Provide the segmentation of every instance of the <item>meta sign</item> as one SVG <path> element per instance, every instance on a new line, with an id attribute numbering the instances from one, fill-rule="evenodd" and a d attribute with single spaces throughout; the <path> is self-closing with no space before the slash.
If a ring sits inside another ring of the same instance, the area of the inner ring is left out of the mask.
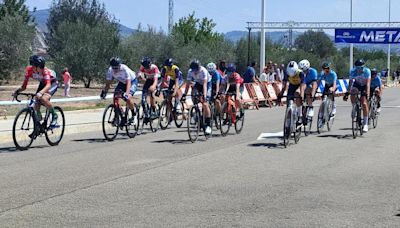
<path id="1" fill-rule="evenodd" d="M 358 29 L 335 29 L 335 43 L 360 43 L 381 44 L 400 44 L 400 28 L 390 28 L 368 29 Z"/>

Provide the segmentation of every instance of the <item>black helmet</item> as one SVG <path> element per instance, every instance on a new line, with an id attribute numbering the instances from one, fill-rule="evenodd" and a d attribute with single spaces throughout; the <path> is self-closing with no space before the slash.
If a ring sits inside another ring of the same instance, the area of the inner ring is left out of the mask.
<path id="1" fill-rule="evenodd" d="M 29 62 L 30 60 L 30 65 L 41 68 L 42 70 L 45 66 L 45 62 L 46 62 L 44 58 L 45 57 L 37 56 L 39 55 L 34 55 L 30 57 Z"/>
<path id="2" fill-rule="evenodd" d="M 374 69 L 371 69 L 371 75 L 376 75 L 378 72 L 376 68 L 372 68 Z"/>
<path id="3" fill-rule="evenodd" d="M 331 63 L 329 62 L 324 62 L 322 65 L 322 69 L 329 69 L 331 67 Z"/>
<path id="4" fill-rule="evenodd" d="M 233 63 L 229 63 L 231 64 L 228 64 L 227 68 L 227 72 L 235 72 L 236 71 L 236 67 Z"/>
<path id="5" fill-rule="evenodd" d="M 171 58 L 169 58 L 165 60 L 164 65 L 170 67 L 173 65 L 173 59 Z"/>
<path id="6" fill-rule="evenodd" d="M 356 60 L 354 65 L 360 67 L 364 66 L 365 64 L 364 60 L 363 59 L 360 59 Z"/>
<path id="7" fill-rule="evenodd" d="M 199 60 L 195 59 L 190 63 L 190 69 L 195 71 L 199 70 L 200 66 L 201 65 Z"/>
<path id="8" fill-rule="evenodd" d="M 112 57 L 110 60 L 110 66 L 113 68 L 119 67 L 121 63 L 121 59 L 118 57 Z"/>
<path id="9" fill-rule="evenodd" d="M 144 68 L 148 69 L 150 68 L 151 64 L 152 63 L 151 58 L 147 57 L 144 57 L 141 62 L 141 64 Z"/>

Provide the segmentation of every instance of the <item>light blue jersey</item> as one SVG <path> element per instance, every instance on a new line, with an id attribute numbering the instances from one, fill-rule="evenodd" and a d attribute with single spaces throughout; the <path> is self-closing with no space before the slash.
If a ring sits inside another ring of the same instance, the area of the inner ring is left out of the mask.
<path id="1" fill-rule="evenodd" d="M 327 75 L 324 71 L 321 71 L 319 78 L 319 80 L 324 80 L 326 84 L 332 86 L 337 80 L 337 75 L 335 71 L 331 70 L 330 71 Z"/>
<path id="2" fill-rule="evenodd" d="M 382 87 L 382 82 L 380 76 L 376 75 L 374 79 L 371 79 L 371 83 L 370 87 L 371 89 L 380 88 Z"/>
<path id="3" fill-rule="evenodd" d="M 362 72 L 359 74 L 357 71 L 357 66 L 350 71 L 350 80 L 355 80 L 355 83 L 361 86 L 365 86 L 367 85 L 367 81 L 370 77 L 371 79 L 371 72 L 369 68 L 365 67 L 363 67 Z"/>
<path id="4" fill-rule="evenodd" d="M 308 72 L 305 75 L 305 82 L 307 86 L 307 87 L 311 88 L 312 86 L 312 82 L 317 81 L 318 77 L 318 75 L 317 70 L 313 68 L 309 68 Z"/>

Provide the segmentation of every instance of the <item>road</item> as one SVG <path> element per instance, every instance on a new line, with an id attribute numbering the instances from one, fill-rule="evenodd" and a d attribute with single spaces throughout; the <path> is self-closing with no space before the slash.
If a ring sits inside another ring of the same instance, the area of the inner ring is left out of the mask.
<path id="1" fill-rule="evenodd" d="M 350 105 L 338 100 L 338 110 L 333 131 L 301 138 L 299 144 L 293 144 L 284 149 L 279 138 L 256 139 L 262 133 L 272 133 L 282 131 L 284 107 L 246 112 L 245 127 L 241 135 L 231 134 L 224 138 L 216 135 L 211 140 L 189 143 L 185 129 L 172 128 L 165 131 L 143 134 L 132 140 L 120 135 L 115 142 L 104 142 L 101 132 L 67 135 L 59 147 L 49 147 L 43 139 L 37 140 L 29 151 L 15 151 L 12 144 L 0 144 L 0 227 L 7 227 L 400 227 L 400 150 L 398 145 L 400 122 L 400 89 L 386 89 L 382 111 L 377 128 L 356 139 L 351 138 Z"/>

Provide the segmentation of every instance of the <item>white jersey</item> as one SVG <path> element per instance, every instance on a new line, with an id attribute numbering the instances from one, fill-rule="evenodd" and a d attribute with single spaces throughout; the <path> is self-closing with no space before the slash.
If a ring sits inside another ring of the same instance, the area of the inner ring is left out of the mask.
<path id="1" fill-rule="evenodd" d="M 198 83 L 203 83 L 205 79 L 207 82 L 211 82 L 212 77 L 211 76 L 205 67 L 201 66 L 200 65 L 200 69 L 196 72 L 195 72 L 190 69 L 189 69 L 188 73 L 187 80 L 190 81 Z"/>
<path id="2" fill-rule="evenodd" d="M 132 71 L 129 67 L 124 64 L 122 64 L 120 65 L 120 69 L 119 71 L 115 73 L 113 69 L 110 66 L 107 72 L 106 79 L 110 81 L 111 80 L 114 78 L 120 82 L 126 84 L 126 83 L 128 80 L 132 81 L 136 79 L 136 75 L 134 71 Z"/>

